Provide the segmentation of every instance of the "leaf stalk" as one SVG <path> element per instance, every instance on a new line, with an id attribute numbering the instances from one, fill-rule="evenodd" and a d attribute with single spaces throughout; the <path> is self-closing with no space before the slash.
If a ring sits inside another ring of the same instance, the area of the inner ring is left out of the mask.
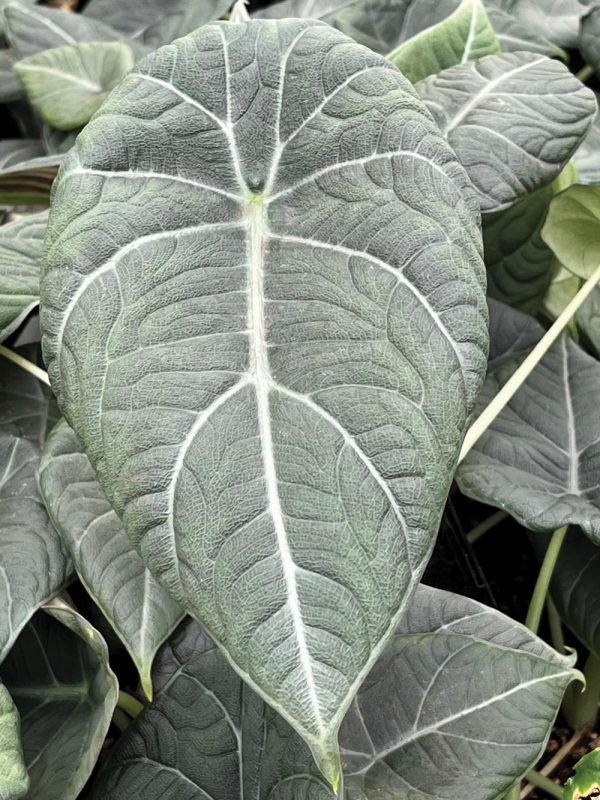
<path id="1" fill-rule="evenodd" d="M 46 372 L 19 354 L 0 344 L 0 356 L 4 357 L 32 374 L 42 382 L 49 386 L 50 386 L 50 381 Z"/>

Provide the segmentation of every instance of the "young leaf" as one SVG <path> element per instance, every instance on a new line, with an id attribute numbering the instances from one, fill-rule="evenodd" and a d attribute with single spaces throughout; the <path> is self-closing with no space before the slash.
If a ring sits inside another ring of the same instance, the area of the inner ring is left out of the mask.
<path id="1" fill-rule="evenodd" d="M 48 211 L 26 216 L 17 221 L 0 226 L 0 342 L 4 341 L 23 321 L 31 311 L 39 302 L 39 285 L 40 263 L 43 250 L 43 239 L 47 223 Z"/>
<path id="2" fill-rule="evenodd" d="M 490 341 L 490 349 L 488 363 L 488 372 L 494 371 L 504 364 L 528 353 L 531 349 L 542 337 L 544 333 L 544 329 L 534 318 L 515 309 L 501 302 L 488 298 Z"/>
<path id="3" fill-rule="evenodd" d="M 559 261 L 572 273 L 582 278 L 588 278 L 600 263 L 600 187 L 592 186 L 573 185 L 552 200 L 542 235 L 547 244 L 551 247 Z"/>
<path id="4" fill-rule="evenodd" d="M 48 156 L 42 156 L 10 164 L 0 169 L 0 206 L 34 205 L 39 206 L 49 205 L 50 191 L 62 158 L 61 153 Z"/>
<path id="5" fill-rule="evenodd" d="M 0 373 L 0 560 L 2 580 L 0 584 L 0 607 L 5 611 L 0 617 L 0 664 L 22 629 L 36 610 L 61 590 L 69 582 L 71 570 L 65 550 L 46 513 L 37 489 L 35 473 L 40 447 L 46 436 L 48 426 L 53 424 L 55 412 L 50 402 L 50 393 L 35 377 L 3 358 Z"/>
<path id="6" fill-rule="evenodd" d="M 83 16 L 91 17 L 112 26 L 123 34 L 152 48 L 156 48 L 191 32 L 197 28 L 222 16 L 233 3 L 233 0 L 151 0 L 129 0 L 125 3 L 120 0 L 89 0 L 83 11 Z"/>
<path id="7" fill-rule="evenodd" d="M 20 721 L 18 712 L 6 687 L 0 683 L 0 800 L 18 800 L 26 795 L 29 787 L 29 779 L 25 765 L 20 735 Z"/>
<path id="8" fill-rule="evenodd" d="M 297 735 L 243 683 L 197 623 L 189 620 L 159 653 L 153 675 L 157 690 L 154 702 L 142 712 L 115 746 L 93 786 L 90 800 L 168 800 L 211 797 L 215 800 L 258 797 L 280 800 L 304 797 L 311 800 L 333 800 L 332 792 L 319 776 L 307 747 Z"/>
<path id="9" fill-rule="evenodd" d="M 104 489 L 149 568 L 192 615 L 205 622 L 241 674 L 303 734 L 333 781 L 337 729 L 353 694 L 390 635 L 428 559 L 470 408 L 479 390 L 487 352 L 486 313 L 476 214 L 467 178 L 409 84 L 391 64 L 322 23 L 254 21 L 245 25 L 210 25 L 152 55 L 114 92 L 66 157 L 51 211 L 42 307 L 46 361 L 65 414 L 88 453 Z"/>
<path id="10" fill-rule="evenodd" d="M 346 790 L 351 798 L 387 798 L 496 800 L 535 763 L 543 753 L 566 687 L 577 676 L 570 657 L 561 656 L 522 626 L 494 610 L 469 599 L 421 585 L 415 595 L 408 612 L 383 655 L 359 691 L 342 728 L 341 738 Z"/>
<path id="11" fill-rule="evenodd" d="M 579 760 L 575 766 L 575 775 L 570 778 L 565 785 L 564 800 L 591 800 L 600 795 L 600 749 L 597 748 Z"/>
<path id="12" fill-rule="evenodd" d="M 95 42 L 59 47 L 36 54 L 16 63 L 14 69 L 25 90 L 32 105 L 49 124 L 61 130 L 69 130 L 85 124 L 103 103 L 108 93 L 134 65 L 134 56 L 130 47 L 121 42 Z"/>
<path id="13" fill-rule="evenodd" d="M 485 260 L 488 278 L 488 295 L 527 313 L 536 313 L 552 280 L 554 263 L 554 255 L 540 235 L 554 193 L 550 185 L 525 196 L 504 210 L 483 215 L 482 222 Z"/>
<path id="14" fill-rule="evenodd" d="M 581 286 L 581 280 L 563 267 L 558 262 L 555 266 L 554 275 L 551 283 L 543 299 L 542 310 L 552 320 L 556 319 L 562 312 L 568 304 L 577 294 Z"/>
<path id="15" fill-rule="evenodd" d="M 42 6 L 33 7 L 12 2 L 4 10 L 7 36 L 16 59 L 20 60 L 49 49 L 85 42 L 117 41 L 122 38 L 120 34 L 106 25 L 76 13 L 71 13 Z"/>
<path id="16" fill-rule="evenodd" d="M 108 663 L 108 650 L 99 633 L 73 609 L 55 600 L 44 612 L 39 611 L 19 637 L 11 652 L 0 668 L 0 674 L 21 715 L 21 732 L 26 763 L 31 783 L 27 797 L 49 800 L 75 800 L 91 774 L 104 741 L 118 697 L 118 682 Z"/>
<path id="17" fill-rule="evenodd" d="M 598 623 L 598 605 L 600 601 L 600 584 L 598 577 L 600 566 L 600 548 L 589 540 L 579 529 L 573 527 L 569 529 L 552 576 L 551 591 L 552 597 L 563 621 L 589 650 L 600 656 L 600 627 Z M 545 553 L 549 538 L 541 534 L 531 534 L 532 542 L 541 559 Z"/>
<path id="18" fill-rule="evenodd" d="M 454 11 L 441 21 L 426 28 L 388 54 L 388 58 L 414 83 L 449 67 L 501 52 L 500 46 L 481 0 L 460 0 Z M 439 8 L 439 0 L 435 3 Z"/>
<path id="19" fill-rule="evenodd" d="M 156 652 L 165 639 L 171 634 L 183 617 L 183 611 L 150 574 L 124 532 L 122 524 L 101 490 L 92 467 L 71 428 L 63 420 L 52 432 L 42 452 L 38 469 L 39 486 L 48 512 L 69 551 L 81 581 L 99 606 L 126 647 L 139 671 L 143 689 L 148 697 L 152 697 L 151 666 Z"/>
<path id="20" fill-rule="evenodd" d="M 600 417 L 597 412 L 600 389 L 600 364 L 582 350 L 568 336 L 564 336 L 551 349 L 525 383 L 476 444 L 459 467 L 456 478 L 462 492 L 480 501 L 506 510 L 528 529 L 550 532 L 567 524 L 578 524 L 592 540 L 600 544 L 600 474 L 597 465 L 600 454 Z M 488 377 L 478 401 L 482 408 L 488 404 L 514 368 L 508 365 Z"/>
<path id="21" fill-rule="evenodd" d="M 477 61 L 450 68 L 419 83 L 416 88 L 469 174 L 479 194 L 482 210 L 488 212 L 506 207 L 523 195 L 551 182 L 561 171 L 587 133 L 598 107 L 593 93 L 579 82 L 561 62 L 529 53 L 507 53 L 485 57 Z"/>
<path id="22" fill-rule="evenodd" d="M 261 9 L 253 11 L 250 6 L 251 17 L 258 19 L 280 19 L 292 17 L 303 18 L 317 18 L 332 24 L 340 12 L 356 4 L 356 0 L 281 0 Z"/>
<path id="23" fill-rule="evenodd" d="M 487 7 L 487 13 L 498 41 L 503 52 L 514 52 L 527 51 L 541 54 L 552 58 L 556 57 L 566 61 L 567 53 L 547 39 L 535 33 L 515 17 L 499 8 Z"/>

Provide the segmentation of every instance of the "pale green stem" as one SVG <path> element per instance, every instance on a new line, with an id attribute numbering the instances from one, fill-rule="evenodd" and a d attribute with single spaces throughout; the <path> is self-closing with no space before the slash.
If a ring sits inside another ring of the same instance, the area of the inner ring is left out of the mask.
<path id="1" fill-rule="evenodd" d="M 561 654 L 565 653 L 565 645 L 561 619 L 550 594 L 548 594 L 546 598 L 547 613 L 552 642 L 555 649 Z"/>
<path id="2" fill-rule="evenodd" d="M 560 335 L 576 312 L 591 293 L 600 280 L 600 265 L 586 281 L 577 294 L 570 302 L 543 337 L 515 371 L 499 392 L 467 431 L 458 461 L 459 464 L 515 394 Z"/>
<path id="3" fill-rule="evenodd" d="M 575 77 L 580 81 L 584 83 L 595 74 L 595 69 L 591 66 L 586 64 L 576 73 Z"/>
<path id="4" fill-rule="evenodd" d="M 534 590 L 526 617 L 525 624 L 535 635 L 538 631 L 543 609 L 553 572 L 565 537 L 569 526 L 563 526 L 553 533 L 542 564 Z"/>
<path id="5" fill-rule="evenodd" d="M 16 364 L 29 372 L 41 381 L 50 386 L 50 382 L 47 373 L 37 366 L 20 355 L 0 344 L 0 355 Z"/>
<path id="6" fill-rule="evenodd" d="M 133 718 L 137 717 L 144 709 L 144 705 L 131 695 L 123 691 L 119 691 L 117 707 L 121 709 Z"/>
<path id="7" fill-rule="evenodd" d="M 530 783 L 539 788 L 552 797 L 557 798 L 557 800 L 562 800 L 563 796 L 563 789 L 546 776 L 535 770 L 532 770 L 527 773 L 526 778 Z"/>
<path id="8" fill-rule="evenodd" d="M 131 723 L 131 719 L 123 710 L 116 706 L 113 713 L 112 721 L 116 728 L 122 733 L 128 728 L 130 723 Z"/>
<path id="9" fill-rule="evenodd" d="M 600 657 L 591 652 L 584 667 L 585 689 L 571 697 L 568 712 L 568 721 L 577 731 L 586 727 L 595 725 L 598 715 L 600 700 Z"/>
<path id="10" fill-rule="evenodd" d="M 503 800 L 520 800 L 520 783 L 517 783 L 505 794 Z"/>
<path id="11" fill-rule="evenodd" d="M 467 533 L 466 537 L 469 543 L 473 544 L 475 542 L 482 536 L 506 518 L 508 517 L 508 513 L 504 511 L 499 510 L 474 527 Z"/>

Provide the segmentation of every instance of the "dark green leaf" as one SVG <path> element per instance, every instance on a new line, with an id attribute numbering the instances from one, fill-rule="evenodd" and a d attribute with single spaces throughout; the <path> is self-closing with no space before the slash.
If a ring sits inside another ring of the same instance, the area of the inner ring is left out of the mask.
<path id="1" fill-rule="evenodd" d="M 427 561 L 447 493 L 463 432 L 486 366 L 487 329 L 477 212 L 468 179 L 408 82 L 391 64 L 318 21 L 254 21 L 245 25 L 210 25 L 148 57 L 118 88 L 79 137 L 61 172 L 50 217 L 43 283 L 42 324 L 51 379 L 65 413 L 96 469 L 102 486 L 149 568 L 191 614 L 204 621 L 240 672 L 308 739 L 328 776 L 333 777 L 337 728 L 356 688 L 386 643 Z"/>
<path id="2" fill-rule="evenodd" d="M 139 671 L 143 688 L 148 697 L 152 697 L 151 667 L 156 651 L 182 619 L 183 611 L 150 574 L 124 532 L 121 522 L 103 494 L 91 465 L 72 430 L 63 420 L 52 432 L 43 450 L 38 469 L 38 479 L 47 510 L 69 551 L 80 579 L 125 645 Z"/>
<path id="3" fill-rule="evenodd" d="M 515 200 L 539 187 L 550 183 L 561 171 L 587 133 L 596 114 L 597 106 L 593 93 L 577 80 L 561 62 L 531 53 L 504 53 L 450 68 L 419 83 L 416 88 L 469 174 L 479 194 L 482 211 L 495 211 L 512 204 Z"/>
<path id="4" fill-rule="evenodd" d="M 0 206 L 13 206 L 24 205 L 45 206 L 49 205 L 51 188 L 62 158 L 61 154 L 43 156 L 16 163 L 12 163 L 0 169 Z"/>
<path id="5" fill-rule="evenodd" d="M 54 601 L 37 614 L 21 634 L 9 655 L 0 668 L 0 675 L 15 702 L 21 717 L 21 730 L 26 763 L 31 784 L 25 800 L 75 800 L 91 774 L 104 741 L 118 697 L 118 682 L 109 665 L 107 648 L 99 633 L 80 615 L 60 601 Z"/>
<path id="6" fill-rule="evenodd" d="M 490 350 L 488 362 L 488 372 L 494 371 L 507 362 L 526 354 L 540 340 L 544 333 L 542 326 L 532 317 L 494 299 L 488 299 L 490 339 Z"/>
<path id="7" fill-rule="evenodd" d="M 26 795 L 29 787 L 29 779 L 25 765 L 20 733 L 20 721 L 17 709 L 6 687 L 0 683 L 0 800 L 18 800 Z"/>
<path id="8" fill-rule="evenodd" d="M 4 341 L 11 333 L 15 331 L 27 316 L 39 304 L 39 286 L 40 262 L 43 251 L 43 240 L 48 216 L 47 211 L 22 217 L 17 221 L 0 226 L 0 342 Z"/>
<path id="9" fill-rule="evenodd" d="M 552 531 L 566 524 L 580 525 L 591 539 L 600 544 L 600 416 L 597 411 L 600 392 L 600 363 L 582 350 L 566 335 L 551 349 L 516 394 L 467 455 L 457 472 L 457 482 L 464 493 L 480 501 L 506 510 L 525 526 L 535 531 Z M 480 395 L 479 404 L 483 409 L 496 394 L 513 369 L 511 364 L 489 376 Z"/>
<path id="10" fill-rule="evenodd" d="M 538 53 L 550 57 L 557 57 L 567 61 L 567 53 L 547 39 L 535 33 L 515 17 L 499 8 L 491 7 L 487 9 L 488 16 L 501 47 L 504 52 L 516 52 L 525 51 Z"/>

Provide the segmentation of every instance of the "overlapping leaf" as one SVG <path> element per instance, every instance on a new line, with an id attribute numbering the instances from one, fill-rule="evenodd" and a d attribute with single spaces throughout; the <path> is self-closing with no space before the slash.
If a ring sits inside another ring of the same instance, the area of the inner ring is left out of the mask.
<path id="1" fill-rule="evenodd" d="M 588 278 L 600 264 L 600 187 L 579 185 L 573 185 L 553 199 L 542 233 L 544 239 L 554 252 L 559 260 L 570 272 L 582 278 Z"/>
<path id="2" fill-rule="evenodd" d="M 419 83 L 416 88 L 469 174 L 479 194 L 482 210 L 486 212 L 498 210 L 511 204 L 521 196 L 551 182 L 561 171 L 587 133 L 597 109 L 594 95 L 570 73 L 566 66 L 555 60 L 529 53 L 506 53 L 501 55 L 494 55 L 448 69 Z"/>
<path id="3" fill-rule="evenodd" d="M 124 532 L 122 524 L 102 492 L 90 463 L 75 435 L 64 420 L 54 429 L 43 450 L 38 470 L 38 479 L 46 507 L 70 554 L 81 580 L 129 651 L 139 671 L 143 688 L 148 697 L 152 696 L 151 667 L 156 651 L 182 619 L 183 611 L 149 573 Z"/>
<path id="4" fill-rule="evenodd" d="M 488 298 L 490 341 L 490 349 L 488 363 L 488 371 L 494 371 L 504 364 L 526 354 L 540 340 L 544 333 L 544 329 L 534 318 L 515 309 L 501 302 Z"/>
<path id="5" fill-rule="evenodd" d="M 551 283 L 544 296 L 542 306 L 545 313 L 551 320 L 556 319 L 568 304 L 576 295 L 581 285 L 581 280 L 571 272 L 556 262 Z"/>
<path id="6" fill-rule="evenodd" d="M 0 683 L 0 800 L 18 800 L 26 795 L 29 787 L 29 779 L 25 765 L 22 745 L 20 735 L 20 721 L 17 709 L 6 687 Z"/>
<path id="7" fill-rule="evenodd" d="M 332 24 L 342 11 L 356 4 L 356 0 L 281 0 L 265 7 L 251 12 L 253 17 L 258 19 L 262 18 L 279 19 L 292 17 L 321 19 Z"/>
<path id="8" fill-rule="evenodd" d="M 40 265 L 43 249 L 43 239 L 47 222 L 47 211 L 25 216 L 20 220 L 0 226 L 0 342 L 7 338 L 39 303 L 39 285 Z"/>
<path id="9" fill-rule="evenodd" d="M 584 184 L 600 184 L 600 115 L 597 115 L 591 128 L 587 135 L 574 155 L 573 162 L 577 170 L 577 183 Z"/>
<path id="10" fill-rule="evenodd" d="M 491 7 L 497 7 L 515 16 L 535 33 L 548 39 L 562 48 L 573 48 L 577 46 L 581 16 L 587 12 L 587 0 L 485 0 Z"/>
<path id="11" fill-rule="evenodd" d="M 7 103 L 15 100 L 22 95 L 22 88 L 15 75 L 13 69 L 13 59 L 9 49 L 0 49 L 0 103 Z"/>
<path id="12" fill-rule="evenodd" d="M 55 601 L 43 611 L 39 611 L 21 634 L 9 655 L 0 668 L 0 675 L 21 714 L 21 732 L 30 785 L 26 798 L 50 800 L 75 800 L 91 774 L 104 741 L 118 697 L 118 682 L 108 663 L 108 650 L 100 635 L 84 618 L 60 601 Z"/>
<path id="13" fill-rule="evenodd" d="M 515 17 L 499 8 L 495 7 L 488 7 L 487 13 L 501 48 L 504 52 L 516 52 L 525 51 L 537 53 L 551 57 L 558 57 L 566 60 L 567 54 L 560 48 L 544 37 L 535 33 Z"/>
<path id="14" fill-rule="evenodd" d="M 600 544 L 600 472 L 597 467 L 600 456 L 600 416 L 597 409 L 600 389 L 600 364 L 582 350 L 568 336 L 563 337 L 544 358 L 520 389 L 471 450 L 457 471 L 457 481 L 462 491 L 475 499 L 506 510 L 525 526 L 535 531 L 552 531 L 566 524 L 578 524 L 593 541 Z M 486 380 L 479 402 L 485 408 L 513 368 L 509 366 L 497 371 Z"/>
<path id="15" fill-rule="evenodd" d="M 6 205 L 10 206 L 23 205 L 48 206 L 51 188 L 62 158 L 62 154 L 52 154 L 54 155 L 35 157 L 24 161 L 14 162 L 13 156 L 11 155 L 9 164 L 0 169 L 0 206 Z"/>
<path id="16" fill-rule="evenodd" d="M 103 487 L 149 567 L 191 613 L 206 623 L 235 666 L 306 737 L 328 777 L 335 777 L 336 731 L 354 692 L 391 633 L 424 567 L 437 529 L 467 417 L 479 389 L 487 348 L 486 312 L 474 199 L 466 176 L 407 82 L 392 65 L 323 24 L 299 21 L 254 23 L 208 26 L 149 57 L 114 93 L 79 137 L 57 187 L 50 220 L 42 309 L 47 364 L 65 414 L 85 447 Z"/>

